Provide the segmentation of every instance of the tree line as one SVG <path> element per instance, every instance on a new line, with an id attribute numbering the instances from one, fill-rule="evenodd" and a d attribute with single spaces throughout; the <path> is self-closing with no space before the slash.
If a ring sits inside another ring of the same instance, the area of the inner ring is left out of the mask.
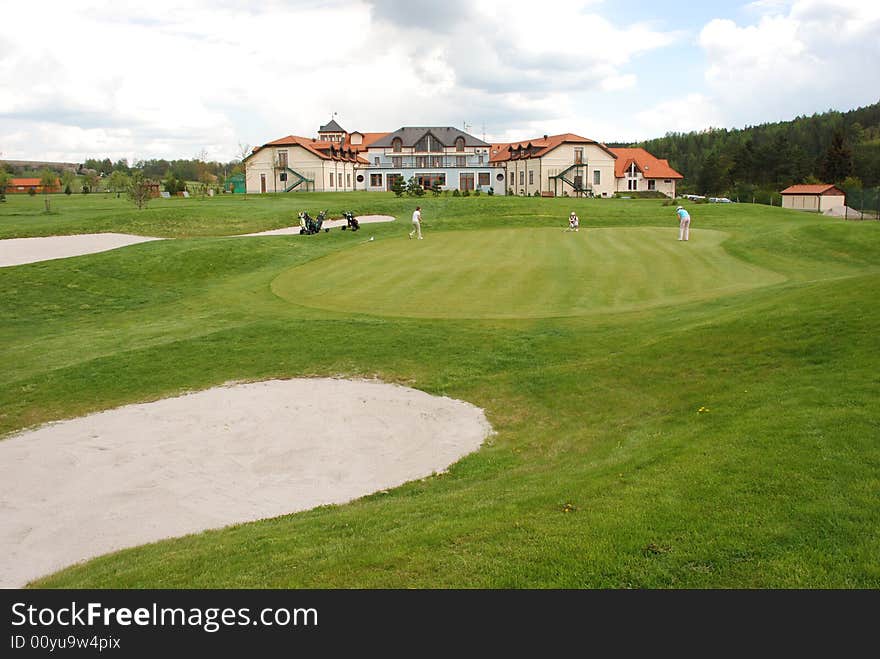
<path id="1" fill-rule="evenodd" d="M 667 159 L 671 165 L 686 178 L 676 187 L 680 192 L 766 201 L 766 197 L 796 183 L 834 183 L 849 190 L 880 186 L 880 102 L 872 105 L 846 112 L 832 111 L 800 117 L 790 121 L 769 123 L 737 129 L 712 128 L 704 131 L 683 133 L 669 132 L 663 137 L 632 144 L 617 143 L 610 146 L 635 146 L 644 148 L 658 158 Z"/>

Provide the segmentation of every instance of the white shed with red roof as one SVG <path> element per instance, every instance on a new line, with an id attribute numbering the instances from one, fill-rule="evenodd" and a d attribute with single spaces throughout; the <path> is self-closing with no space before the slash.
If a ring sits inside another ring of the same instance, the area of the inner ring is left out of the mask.
<path id="1" fill-rule="evenodd" d="M 834 185 L 828 184 L 800 184 L 791 186 L 781 191 L 783 208 L 802 210 L 821 213 L 827 213 L 831 210 L 845 206 L 845 193 Z"/>

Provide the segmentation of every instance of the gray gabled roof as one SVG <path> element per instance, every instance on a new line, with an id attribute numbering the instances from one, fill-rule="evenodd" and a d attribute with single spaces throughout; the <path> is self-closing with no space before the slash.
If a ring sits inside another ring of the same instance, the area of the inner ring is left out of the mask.
<path id="1" fill-rule="evenodd" d="M 319 127 L 319 133 L 324 132 L 346 132 L 336 121 L 331 119 L 331 121 L 326 125 Z"/>
<path id="2" fill-rule="evenodd" d="M 446 147 L 453 147 L 458 137 L 464 137 L 466 147 L 489 147 L 489 144 L 465 132 L 453 127 L 403 127 L 372 143 L 370 147 L 390 147 L 395 138 L 401 138 L 403 147 L 412 147 L 428 132 Z"/>

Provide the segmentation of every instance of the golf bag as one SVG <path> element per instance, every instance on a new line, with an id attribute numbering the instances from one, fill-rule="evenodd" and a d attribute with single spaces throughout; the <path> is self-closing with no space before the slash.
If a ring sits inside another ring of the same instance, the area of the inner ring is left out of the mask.
<path id="1" fill-rule="evenodd" d="M 326 213 L 326 211 L 322 211 L 316 218 L 312 218 L 306 211 L 299 213 L 300 225 L 300 234 L 310 235 L 318 233 L 321 229 Z"/>
<path id="2" fill-rule="evenodd" d="M 359 228 L 359 223 L 351 211 L 346 211 L 342 214 L 347 221 L 347 225 L 341 227 L 343 231 L 347 229 L 345 228 L 349 228 L 353 231 L 357 231 Z"/>

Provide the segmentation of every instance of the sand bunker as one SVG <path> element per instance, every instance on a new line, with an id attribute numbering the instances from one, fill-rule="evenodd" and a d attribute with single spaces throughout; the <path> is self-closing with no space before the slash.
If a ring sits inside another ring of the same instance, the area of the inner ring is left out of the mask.
<path id="1" fill-rule="evenodd" d="M 0 587 L 16 587 L 79 561 L 123 548 L 218 527 L 305 510 L 322 504 L 341 503 L 443 470 L 480 446 L 492 430 L 482 411 L 471 404 L 399 386 L 375 382 L 328 379 L 297 379 L 226 386 L 151 403 L 131 405 L 68 421 L 59 422 L 0 441 Z"/>
<path id="2" fill-rule="evenodd" d="M 300 231 L 300 226 L 295 226 L 255 233 L 241 234 L 240 237 L 249 236 L 291 235 L 298 235 Z M 390 222 L 396 219 L 391 216 L 379 215 L 368 215 L 364 216 L 355 216 L 360 224 L 374 223 L 379 222 Z M 332 228 L 346 226 L 348 222 L 342 218 L 335 220 L 327 220 L 322 224 L 322 228 Z"/>
<path id="3" fill-rule="evenodd" d="M 114 233 L 99 233 L 62 236 L 23 238 L 0 240 L 0 267 L 4 267 L 102 252 L 134 244 L 156 240 L 160 238 Z"/>
<path id="4" fill-rule="evenodd" d="M 0 268 L 101 252 L 147 241 L 160 240 L 159 238 L 113 233 L 101 233 L 29 238 L 21 238 L 0 240 Z M 300 227 L 296 226 L 256 233 L 242 234 L 240 236 L 298 235 Z M 395 217 L 380 215 L 356 216 L 360 224 L 395 221 Z M 346 220 L 326 220 L 322 226 L 329 229 L 346 225 Z"/>

